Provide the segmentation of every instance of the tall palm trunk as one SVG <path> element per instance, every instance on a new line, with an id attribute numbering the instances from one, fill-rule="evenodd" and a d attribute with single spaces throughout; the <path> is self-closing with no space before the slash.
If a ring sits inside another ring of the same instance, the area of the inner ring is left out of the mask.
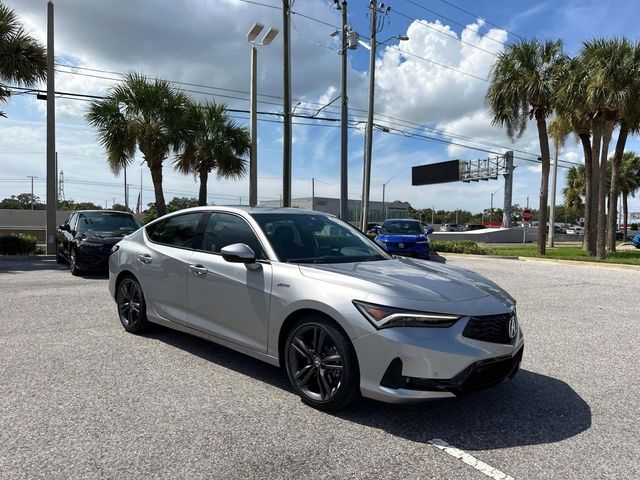
<path id="1" fill-rule="evenodd" d="M 616 251 L 616 236 L 618 212 L 617 205 L 620 192 L 620 174 L 622 159 L 629 131 L 627 123 L 622 120 L 612 163 L 612 169 L 609 198 L 609 216 L 607 242 L 607 249 L 611 251 Z"/>
<path id="2" fill-rule="evenodd" d="M 627 229 L 628 221 L 628 193 L 624 192 L 622 195 L 622 203 L 624 224 L 623 229 L 624 233 L 623 234 L 623 240 L 625 241 L 627 240 L 627 236 L 628 228 Z"/>
<path id="3" fill-rule="evenodd" d="M 594 243 L 591 239 L 595 230 L 593 227 L 593 220 L 592 205 L 590 201 L 592 194 L 592 176 L 593 162 L 591 142 L 589 133 L 580 133 L 579 137 L 582 145 L 585 161 L 585 210 L 584 217 L 585 221 L 584 226 L 584 230 L 583 249 L 589 253 L 589 244 Z"/>
<path id="4" fill-rule="evenodd" d="M 589 256 L 596 256 L 597 232 L 599 213 L 598 205 L 600 178 L 600 168 L 599 161 L 602 141 L 603 127 L 603 122 L 599 117 L 593 121 L 592 162 L 592 173 L 591 194 L 588 200 L 590 203 L 592 217 L 591 222 L 591 233 L 587 247 L 587 252 Z"/>
<path id="5" fill-rule="evenodd" d="M 159 161 L 147 162 L 149 166 L 154 189 L 155 197 L 155 205 L 158 217 L 160 217 L 166 214 L 166 205 L 164 197 L 162 184 L 163 180 L 162 167 L 162 163 Z"/>
<path id="6" fill-rule="evenodd" d="M 546 228 L 548 215 L 547 211 L 548 199 L 548 189 L 550 166 L 550 150 L 545 118 L 544 113 L 540 110 L 536 110 L 536 120 L 541 151 L 542 163 L 542 168 L 541 183 L 539 201 L 539 222 L 537 239 L 538 245 L 538 255 L 546 255 Z"/>
<path id="7" fill-rule="evenodd" d="M 604 124 L 601 153 L 600 157 L 599 176 L 598 205 L 597 239 L 596 246 L 596 258 L 600 259 L 604 259 L 606 255 L 607 212 L 606 211 L 607 185 L 607 162 L 608 150 L 614 127 L 614 120 L 607 118 Z"/>
<path id="8" fill-rule="evenodd" d="M 208 176 L 209 172 L 207 168 L 201 168 L 199 172 L 200 185 L 199 186 L 199 197 L 198 202 L 199 206 L 206 206 L 207 202 L 207 186 Z"/>

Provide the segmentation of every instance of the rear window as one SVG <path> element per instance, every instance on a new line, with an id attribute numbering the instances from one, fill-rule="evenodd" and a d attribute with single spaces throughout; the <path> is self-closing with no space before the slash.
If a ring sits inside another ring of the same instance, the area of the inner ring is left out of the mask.
<path id="1" fill-rule="evenodd" d="M 78 212 L 78 219 L 77 230 L 83 232 L 89 231 L 100 232 L 115 232 L 130 233 L 141 227 L 132 215 L 126 213 L 116 212 Z"/>
<path id="2" fill-rule="evenodd" d="M 148 237 L 152 242 L 184 248 L 193 248 L 193 244 L 198 225 L 202 216 L 201 212 L 173 216 L 155 223 L 146 227 L 146 232 Z"/>

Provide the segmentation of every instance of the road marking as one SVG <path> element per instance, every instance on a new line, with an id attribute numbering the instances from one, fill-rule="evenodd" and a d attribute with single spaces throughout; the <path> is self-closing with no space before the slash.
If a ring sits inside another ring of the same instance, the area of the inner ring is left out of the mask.
<path id="1" fill-rule="evenodd" d="M 487 476 L 496 480 L 514 480 L 512 477 L 491 466 L 469 454 L 461 450 L 450 445 L 444 440 L 435 438 L 428 442 L 435 447 L 460 460 L 466 464 L 474 468 Z"/>

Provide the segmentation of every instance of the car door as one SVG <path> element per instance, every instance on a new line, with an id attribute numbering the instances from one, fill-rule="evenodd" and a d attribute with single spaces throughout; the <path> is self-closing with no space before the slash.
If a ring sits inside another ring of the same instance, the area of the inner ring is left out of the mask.
<path id="1" fill-rule="evenodd" d="M 192 327 L 249 348 L 263 352 L 267 350 L 267 336 L 272 275 L 272 265 L 266 260 L 262 246 L 252 227 L 241 216 L 231 213 L 215 212 L 210 215 L 204 229 L 200 249 L 196 250 L 190 260 L 190 268 L 187 283 L 189 310 L 188 322 Z M 223 247 L 238 243 L 244 243 L 254 250 L 257 260 L 255 264 L 232 263 L 224 260 L 220 252 Z"/>
<path id="2" fill-rule="evenodd" d="M 162 319 L 185 324 L 187 319 L 187 276 L 189 260 L 193 252 L 193 246 L 204 216 L 203 212 L 191 212 L 170 217 L 145 227 L 146 240 L 144 245 L 135 255 L 133 262 L 136 263 L 137 275 L 143 290 L 149 311 Z"/>
<path id="3" fill-rule="evenodd" d="M 69 231 L 58 229 L 57 233 L 58 237 L 58 247 L 60 251 L 64 257 L 69 258 L 70 254 L 70 250 L 71 242 L 74 237 L 77 223 L 78 214 L 74 212 L 64 224 L 69 226 Z"/>

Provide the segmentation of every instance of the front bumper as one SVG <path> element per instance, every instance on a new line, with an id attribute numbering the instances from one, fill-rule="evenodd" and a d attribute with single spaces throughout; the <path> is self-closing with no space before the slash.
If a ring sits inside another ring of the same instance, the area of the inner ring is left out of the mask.
<path id="1" fill-rule="evenodd" d="M 401 248 L 386 244 L 383 243 L 382 245 L 386 252 L 390 254 L 404 256 L 409 256 L 421 258 L 428 258 L 430 250 L 429 249 L 429 244 L 410 246 L 412 247 Z"/>
<path id="2" fill-rule="evenodd" d="M 388 328 L 354 339 L 353 344 L 358 357 L 361 379 L 361 393 L 366 397 L 390 403 L 402 403 L 429 399 L 453 397 L 495 385 L 516 374 L 523 354 L 524 340 L 520 329 L 512 342 L 508 344 L 487 342 L 468 338 L 461 335 L 470 317 L 465 317 L 449 328 Z"/>
<path id="3" fill-rule="evenodd" d="M 76 262 L 78 267 L 82 270 L 105 270 L 108 268 L 108 264 L 111 248 L 114 246 L 110 244 L 106 244 L 99 247 L 80 246 L 76 255 Z"/>

